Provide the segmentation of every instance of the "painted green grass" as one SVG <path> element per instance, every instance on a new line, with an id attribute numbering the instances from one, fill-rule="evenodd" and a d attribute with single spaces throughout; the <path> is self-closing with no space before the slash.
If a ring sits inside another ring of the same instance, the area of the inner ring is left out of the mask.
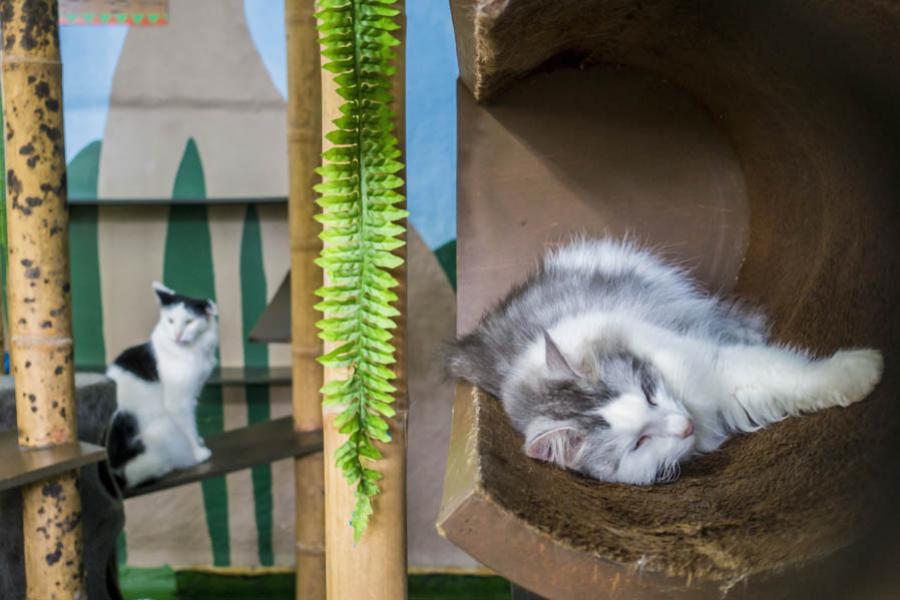
<path id="1" fill-rule="evenodd" d="M 119 584 L 124 600 L 177 600 L 175 572 L 169 566 L 158 568 L 139 568 L 120 566 L 119 571 Z"/>
<path id="2" fill-rule="evenodd" d="M 184 570 L 174 571 L 168 567 L 154 569 L 126 567 L 120 570 L 120 584 L 125 600 L 294 600 L 294 574 L 284 573 L 258 575 L 232 575 Z M 488 576 L 434 575 L 411 575 L 408 580 L 409 600 L 510 600 L 509 582 L 500 577 Z"/>

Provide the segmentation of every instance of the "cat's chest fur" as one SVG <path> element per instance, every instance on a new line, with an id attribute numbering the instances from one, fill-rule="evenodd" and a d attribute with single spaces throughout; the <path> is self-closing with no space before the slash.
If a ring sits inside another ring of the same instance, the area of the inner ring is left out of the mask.
<path id="1" fill-rule="evenodd" d="M 153 339 L 160 382 L 166 391 L 186 397 L 194 397 L 198 396 L 205 382 L 216 365 L 215 346 L 211 344 L 207 347 L 193 348 L 185 348 L 154 334 Z"/>

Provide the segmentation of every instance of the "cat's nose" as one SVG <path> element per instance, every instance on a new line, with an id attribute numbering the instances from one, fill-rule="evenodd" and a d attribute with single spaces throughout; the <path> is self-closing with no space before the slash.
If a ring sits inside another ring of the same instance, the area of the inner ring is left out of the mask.
<path id="1" fill-rule="evenodd" d="M 694 426 L 692 421 L 688 420 L 686 426 L 682 432 L 681 437 L 685 439 L 693 435 L 694 431 Z"/>

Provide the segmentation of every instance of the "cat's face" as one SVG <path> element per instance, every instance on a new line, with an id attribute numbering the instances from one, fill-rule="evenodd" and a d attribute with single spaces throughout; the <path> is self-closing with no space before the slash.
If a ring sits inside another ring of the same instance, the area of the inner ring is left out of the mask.
<path id="1" fill-rule="evenodd" d="M 216 324 L 217 309 L 215 303 L 206 299 L 199 299 L 181 295 L 158 283 L 154 283 L 153 288 L 160 306 L 160 328 L 171 341 L 178 345 L 187 347 L 192 345 Z"/>
<path id="2" fill-rule="evenodd" d="M 693 422 L 680 400 L 671 393 L 658 370 L 651 364 L 627 352 L 620 350 L 592 357 L 588 365 L 571 366 L 547 335 L 547 367 L 551 376 L 542 383 L 536 403 L 539 415 L 527 425 L 525 452 L 534 458 L 552 462 L 603 481 L 644 484 L 674 479 L 678 474 L 678 463 L 694 448 Z"/>

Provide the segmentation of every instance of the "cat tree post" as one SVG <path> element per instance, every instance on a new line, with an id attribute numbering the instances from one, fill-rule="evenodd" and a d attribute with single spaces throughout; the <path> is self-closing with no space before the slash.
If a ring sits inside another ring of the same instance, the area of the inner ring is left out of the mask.
<path id="1" fill-rule="evenodd" d="M 315 323 L 321 317 L 314 307 L 316 300 L 313 292 L 323 284 L 322 270 L 313 262 L 322 246 L 318 236 L 321 226 L 313 219 L 316 211 L 313 188 L 317 178 L 313 170 L 319 164 L 321 149 L 321 93 L 319 52 L 316 27 L 314 0 L 285 0 L 288 71 L 289 222 L 291 246 L 291 322 L 294 426 L 297 431 L 319 430 L 323 425 L 319 390 L 322 384 L 322 368 L 316 360 L 322 349 Z M 325 536 L 323 452 L 313 454 L 295 459 L 297 600 L 321 600 L 325 598 Z"/>
<path id="2" fill-rule="evenodd" d="M 11 359 L 15 384 L 19 446 L 26 448 L 44 448 L 77 441 L 68 253 L 68 223 L 57 2 L 53 0 L 6 0 L 2 1 L 2 73 L 6 155 L 9 274 L 8 285 Z M 27 598 L 36 600 L 85 598 L 82 562 L 81 501 L 75 471 L 23 487 L 24 558 L 27 581 Z"/>
<path id="3" fill-rule="evenodd" d="M 405 263 L 391 273 L 400 282 L 395 291 L 399 299 L 395 305 L 401 315 L 394 318 L 397 325 L 391 342 L 396 348 L 394 370 L 397 378 L 391 382 L 397 389 L 393 406 L 397 413 L 390 421 L 391 444 L 377 444 L 384 457 L 375 464 L 384 477 L 378 482 L 382 491 L 374 498 L 374 514 L 360 541 L 355 544 L 349 521 L 355 502 L 353 491 L 332 458 L 346 436 L 337 432 L 333 421 L 339 413 L 338 407 L 323 407 L 323 441 L 325 457 L 326 538 L 327 586 L 328 597 L 336 600 L 363 598 L 374 600 L 399 600 L 407 597 L 406 496 L 406 457 L 408 400 L 407 396 L 405 348 L 406 332 L 406 268 Z M 395 19 L 402 28 L 391 33 L 402 43 L 394 48 L 397 58 L 392 90 L 396 132 L 402 150 L 405 145 L 404 75 L 405 71 L 405 2 L 401 0 L 392 4 L 402 13 Z M 333 129 L 332 121 L 341 115 L 339 108 L 343 100 L 336 92 L 332 73 L 322 70 L 322 114 L 323 136 Z M 325 368 L 324 382 L 346 378 L 347 373 Z M 394 252 L 406 259 L 405 247 Z M 323 145 L 326 150 L 331 143 L 323 138 Z"/>

